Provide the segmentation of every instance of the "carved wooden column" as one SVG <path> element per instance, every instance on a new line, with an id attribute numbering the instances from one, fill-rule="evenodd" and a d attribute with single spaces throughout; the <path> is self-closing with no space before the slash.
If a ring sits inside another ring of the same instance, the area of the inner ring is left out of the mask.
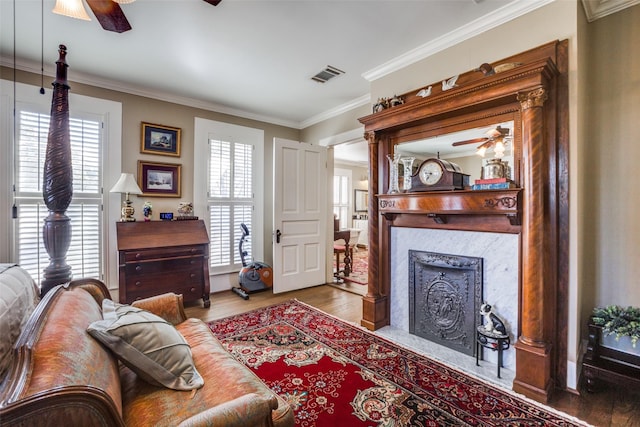
<path id="1" fill-rule="evenodd" d="M 368 233 L 369 237 L 368 266 L 368 292 L 363 298 L 363 317 L 361 325 L 371 330 L 377 329 L 384 325 L 385 318 L 384 314 L 387 310 L 387 295 L 380 290 L 381 282 L 379 279 L 380 258 L 379 241 L 379 210 L 377 197 L 374 196 L 379 193 L 379 145 L 374 132 L 368 132 L 363 136 L 368 140 L 369 158 L 369 163 L 368 190 L 369 194 L 368 203 Z"/>
<path id="2" fill-rule="evenodd" d="M 72 199 L 73 193 L 72 176 L 72 164 L 70 143 L 68 94 L 69 88 L 67 80 L 66 47 L 60 44 L 53 92 L 51 110 L 51 116 L 43 175 L 43 197 L 50 214 L 44 219 L 43 234 L 43 241 L 51 262 L 44 270 L 44 279 L 41 284 L 41 294 L 43 295 L 56 285 L 68 282 L 72 279 L 71 267 L 66 263 L 66 256 L 71 240 L 71 227 L 70 218 L 66 215 L 66 211 Z"/>
<path id="3" fill-rule="evenodd" d="M 547 255 L 548 245 L 554 241 L 546 232 L 545 218 L 548 218 L 548 199 L 547 194 L 549 190 L 548 146 L 545 136 L 544 104 L 547 98 L 546 88 L 539 88 L 534 90 L 518 93 L 518 100 L 521 104 L 522 114 L 522 130 L 524 167 L 523 176 L 524 207 L 523 212 L 522 243 L 522 281 L 520 317 L 521 321 L 521 334 L 516 345 L 516 375 L 513 385 L 514 391 L 520 392 L 544 402 L 548 401 L 553 386 L 552 377 L 552 337 L 548 335 L 555 320 L 555 299 L 551 290 L 553 277 L 550 271 L 553 264 L 548 262 Z"/>

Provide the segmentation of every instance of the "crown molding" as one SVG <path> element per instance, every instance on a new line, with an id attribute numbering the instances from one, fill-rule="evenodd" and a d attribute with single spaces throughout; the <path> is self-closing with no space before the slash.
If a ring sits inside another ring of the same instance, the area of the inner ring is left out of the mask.
<path id="1" fill-rule="evenodd" d="M 192 98 L 179 96 L 169 93 L 156 90 L 149 90 L 131 85 L 126 85 L 116 81 L 107 79 L 103 79 L 89 74 L 78 72 L 74 72 L 73 78 L 69 81 L 77 83 L 84 84 L 104 89 L 111 90 L 148 98 L 182 105 L 253 120 L 297 129 L 301 129 L 300 123 L 296 122 L 288 121 L 273 117 L 261 115 L 237 109 L 214 103 Z M 15 67 L 18 70 L 38 74 L 43 73 L 45 76 L 53 78 L 55 75 L 55 67 L 48 65 L 43 70 L 40 64 L 34 62 L 21 60 L 16 62 Z M 0 65 L 10 68 L 14 67 L 13 60 L 6 57 L 0 57 Z"/>
<path id="2" fill-rule="evenodd" d="M 312 118 L 307 119 L 300 123 L 300 129 L 303 129 L 312 125 L 339 115 L 351 110 L 359 107 L 365 105 L 369 104 L 371 99 L 370 94 L 366 94 L 353 100 L 349 102 L 332 109 L 311 117 Z"/>
<path id="3" fill-rule="evenodd" d="M 370 94 L 366 94 L 346 103 L 300 122 L 295 122 L 249 112 L 215 103 L 154 90 L 146 89 L 83 73 L 74 72 L 73 82 L 79 83 L 129 94 L 187 106 L 286 127 L 302 129 L 332 118 L 371 102 Z M 478 19 L 398 57 L 361 75 L 369 81 L 373 81 L 473 37 L 557 0 L 522 0 L 511 3 L 484 17 Z M 640 0 L 582 0 L 586 11 L 589 3 L 596 3 L 600 6 L 611 4 L 607 15 L 640 2 Z M 15 64 L 16 69 L 36 74 L 43 73 L 50 77 L 55 76 L 55 67 L 48 65 L 43 72 L 40 63 L 20 61 Z M 12 58 L 0 57 L 0 65 L 10 68 L 14 66 Z"/>
<path id="4" fill-rule="evenodd" d="M 367 142 L 364 138 L 364 126 L 360 126 L 354 129 L 324 138 L 320 139 L 319 144 L 321 146 L 327 146 L 325 147 L 346 143 L 350 143 Z"/>
<path id="5" fill-rule="evenodd" d="M 427 43 L 362 74 L 363 77 L 369 81 L 373 81 L 399 70 L 428 57 L 478 35 L 553 2 L 557 0 L 525 0 L 521 1 L 515 1 L 489 14 L 475 20 Z"/>
<path id="6" fill-rule="evenodd" d="M 582 0 L 582 2 L 588 22 L 592 22 L 598 19 L 614 13 L 640 3 L 640 0 Z"/>
<path id="7" fill-rule="evenodd" d="M 334 162 L 334 167 L 346 166 L 351 167 L 356 167 L 368 169 L 369 163 L 368 165 L 368 160 L 363 162 L 352 161 L 348 161 L 340 159 L 335 159 Z"/>
<path id="8" fill-rule="evenodd" d="M 149 90 L 131 85 L 126 85 L 116 81 L 97 77 L 86 73 L 74 72 L 73 82 L 144 97 L 230 115 L 239 117 L 297 129 L 302 129 L 367 104 L 370 102 L 370 94 L 364 95 L 337 107 L 300 122 L 289 121 L 269 116 L 260 115 L 214 103 L 154 90 Z M 16 62 L 15 66 L 17 70 L 38 74 L 43 73 L 46 77 L 55 78 L 55 67 L 48 64 L 42 69 L 39 63 L 21 60 Z M 0 60 L 0 66 L 14 68 L 13 60 L 3 56 Z"/>

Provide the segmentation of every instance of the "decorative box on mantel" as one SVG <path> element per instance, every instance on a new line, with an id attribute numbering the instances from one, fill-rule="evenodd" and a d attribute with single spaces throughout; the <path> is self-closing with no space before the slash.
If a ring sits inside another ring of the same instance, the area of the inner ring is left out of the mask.
<path id="1" fill-rule="evenodd" d="M 401 222 L 400 215 L 422 214 L 437 224 L 455 224 L 457 216 L 474 217 L 476 221 L 480 221 L 486 224 L 491 223 L 504 222 L 505 217 L 510 226 L 519 226 L 521 222 L 521 206 L 520 197 L 521 189 L 490 190 L 479 190 L 473 191 L 461 190 L 457 191 L 391 194 L 383 194 L 377 195 L 379 208 L 379 212 L 388 220 L 396 222 L 396 218 Z"/>

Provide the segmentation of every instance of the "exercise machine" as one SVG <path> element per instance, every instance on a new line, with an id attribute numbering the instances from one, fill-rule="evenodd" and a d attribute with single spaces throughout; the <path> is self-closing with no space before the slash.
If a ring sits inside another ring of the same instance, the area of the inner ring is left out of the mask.
<path id="1" fill-rule="evenodd" d="M 245 300 L 249 299 L 249 294 L 266 290 L 272 287 L 273 283 L 273 270 L 267 263 L 255 261 L 247 262 L 246 258 L 248 254 L 247 251 L 243 250 L 243 246 L 250 233 L 247 226 L 243 223 L 241 223 L 242 236 L 239 242 L 239 251 L 242 263 L 242 268 L 239 274 L 239 287 L 232 287 L 232 291 L 240 296 Z"/>

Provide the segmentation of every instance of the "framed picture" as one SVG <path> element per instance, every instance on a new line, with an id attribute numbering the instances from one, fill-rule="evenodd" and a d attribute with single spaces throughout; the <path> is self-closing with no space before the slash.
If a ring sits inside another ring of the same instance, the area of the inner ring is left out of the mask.
<path id="1" fill-rule="evenodd" d="M 159 163 L 143 161 L 138 161 L 138 183 L 143 193 L 143 196 L 152 197 L 181 197 L 181 164 L 175 164 Z"/>
<path id="2" fill-rule="evenodd" d="M 368 212 L 368 191 L 364 190 L 354 189 L 354 205 L 355 203 L 354 210 L 356 212 Z"/>
<path id="3" fill-rule="evenodd" d="M 141 153 L 155 154 L 162 155 L 180 157 L 181 135 L 181 129 L 172 127 L 142 122 L 141 149 Z"/>

